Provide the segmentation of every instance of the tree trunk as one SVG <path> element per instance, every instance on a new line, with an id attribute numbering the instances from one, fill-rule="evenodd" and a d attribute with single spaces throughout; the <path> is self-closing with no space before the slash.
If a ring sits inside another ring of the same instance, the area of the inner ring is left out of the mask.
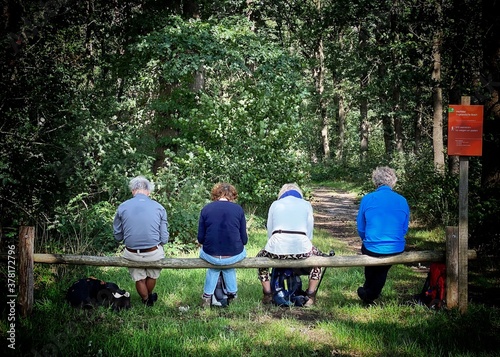
<path id="1" fill-rule="evenodd" d="M 336 157 L 338 161 L 342 162 L 344 159 L 344 150 L 346 115 L 344 99 L 343 95 L 339 93 L 338 98 L 338 112 L 337 125 L 338 129 L 337 148 Z"/>
<path id="2" fill-rule="evenodd" d="M 323 150 L 324 160 L 328 160 L 330 157 L 329 130 L 329 119 L 326 108 L 327 107 L 326 100 L 324 94 L 325 69 L 324 64 L 324 53 L 323 40 L 320 36 L 317 45 L 315 52 L 317 62 L 317 66 L 315 70 L 316 88 L 317 93 L 319 98 L 319 109 L 321 124 L 321 134 Z M 321 11 L 321 1 L 317 0 L 316 5 L 316 9 L 319 15 Z"/>
<path id="3" fill-rule="evenodd" d="M 400 108 L 400 97 L 401 93 L 398 82 L 393 87 L 393 112 L 394 117 L 393 124 L 394 122 L 395 144 L 395 148 L 398 153 L 403 153 L 404 146 L 403 133 L 403 129 L 402 120 L 400 114 L 401 109 Z"/>
<path id="4" fill-rule="evenodd" d="M 498 198 L 500 190 L 500 160 L 498 160 L 498 154 L 500 151 L 500 64 L 499 60 L 500 56 L 500 1 L 493 1 L 483 1 L 483 19 L 484 23 L 482 27 L 485 31 L 483 46 L 484 65 L 483 76 L 483 87 L 489 91 L 489 97 L 485 100 L 484 125 L 484 130 L 482 178 L 481 179 L 484 188 L 488 188 L 497 193 L 495 196 Z"/>
<path id="5" fill-rule="evenodd" d="M 369 80 L 369 75 L 365 69 L 360 75 L 360 103 L 359 101 L 360 109 L 360 160 L 361 162 L 365 161 L 368 153 L 369 137 L 368 105 L 368 99 L 366 93 L 366 88 L 368 84 Z M 360 52 L 364 52 L 367 45 L 368 35 L 365 29 L 360 25 L 359 34 L 359 44 Z"/>
<path id="6" fill-rule="evenodd" d="M 433 94 L 433 138 L 434 160 L 434 166 L 437 172 L 444 175 L 444 156 L 443 133 L 443 105 L 442 90 L 440 82 L 441 80 L 441 53 L 442 31 L 438 30 L 434 38 L 432 58 L 433 56 L 433 66 L 432 79 L 434 83 Z"/>

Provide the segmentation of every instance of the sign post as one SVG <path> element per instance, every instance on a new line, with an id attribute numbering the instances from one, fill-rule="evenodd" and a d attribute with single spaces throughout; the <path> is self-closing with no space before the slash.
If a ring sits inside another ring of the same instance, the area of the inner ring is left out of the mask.
<path id="1" fill-rule="evenodd" d="M 467 254 L 468 246 L 468 184 L 469 156 L 482 156 L 483 110 L 483 106 L 479 105 L 450 105 L 448 113 L 448 156 L 459 156 L 460 173 L 459 184 L 459 215 L 458 238 L 458 307 L 461 313 L 467 312 L 468 294 L 468 258 Z M 466 97 L 462 97 L 462 103 L 466 100 L 471 98 Z"/>

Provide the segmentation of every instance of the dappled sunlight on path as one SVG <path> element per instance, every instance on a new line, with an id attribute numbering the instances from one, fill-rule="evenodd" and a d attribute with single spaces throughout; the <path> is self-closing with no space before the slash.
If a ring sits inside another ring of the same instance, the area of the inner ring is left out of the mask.
<path id="1" fill-rule="evenodd" d="M 325 230 L 330 232 L 333 238 L 346 242 L 351 249 L 358 250 L 361 248 L 361 242 L 357 234 L 355 221 L 359 205 L 356 200 L 356 195 L 339 190 L 326 187 L 315 187 L 313 191 L 311 203 L 314 210 L 315 228 Z"/>

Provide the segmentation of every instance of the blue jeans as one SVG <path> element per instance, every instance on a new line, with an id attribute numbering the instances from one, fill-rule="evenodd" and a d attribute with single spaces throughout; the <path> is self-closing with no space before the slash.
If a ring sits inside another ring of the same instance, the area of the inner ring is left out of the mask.
<path id="1" fill-rule="evenodd" d="M 215 290 L 220 272 L 222 272 L 224 280 L 228 293 L 236 294 L 237 290 L 236 269 L 232 268 L 224 269 L 208 268 L 206 273 L 206 277 L 204 287 L 204 293 L 208 295 L 212 295 Z M 229 258 L 220 258 L 214 257 L 205 253 L 202 248 L 200 251 L 200 258 L 206 261 L 211 264 L 216 265 L 229 265 L 233 264 L 242 260 L 246 257 L 246 250 L 244 249 L 240 254 L 233 256 Z"/>

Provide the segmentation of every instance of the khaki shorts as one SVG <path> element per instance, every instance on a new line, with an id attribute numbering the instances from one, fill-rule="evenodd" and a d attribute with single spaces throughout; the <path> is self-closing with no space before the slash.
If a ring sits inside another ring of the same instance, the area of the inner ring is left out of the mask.
<path id="1" fill-rule="evenodd" d="M 141 253 L 133 253 L 129 251 L 125 248 L 123 251 L 123 258 L 133 261 L 140 262 L 148 262 L 161 260 L 165 257 L 163 247 L 159 245 L 157 250 L 151 252 Z M 160 275 L 162 269 L 142 268 L 129 268 L 130 277 L 135 281 L 146 279 L 148 277 L 153 279 L 157 279 Z"/>

